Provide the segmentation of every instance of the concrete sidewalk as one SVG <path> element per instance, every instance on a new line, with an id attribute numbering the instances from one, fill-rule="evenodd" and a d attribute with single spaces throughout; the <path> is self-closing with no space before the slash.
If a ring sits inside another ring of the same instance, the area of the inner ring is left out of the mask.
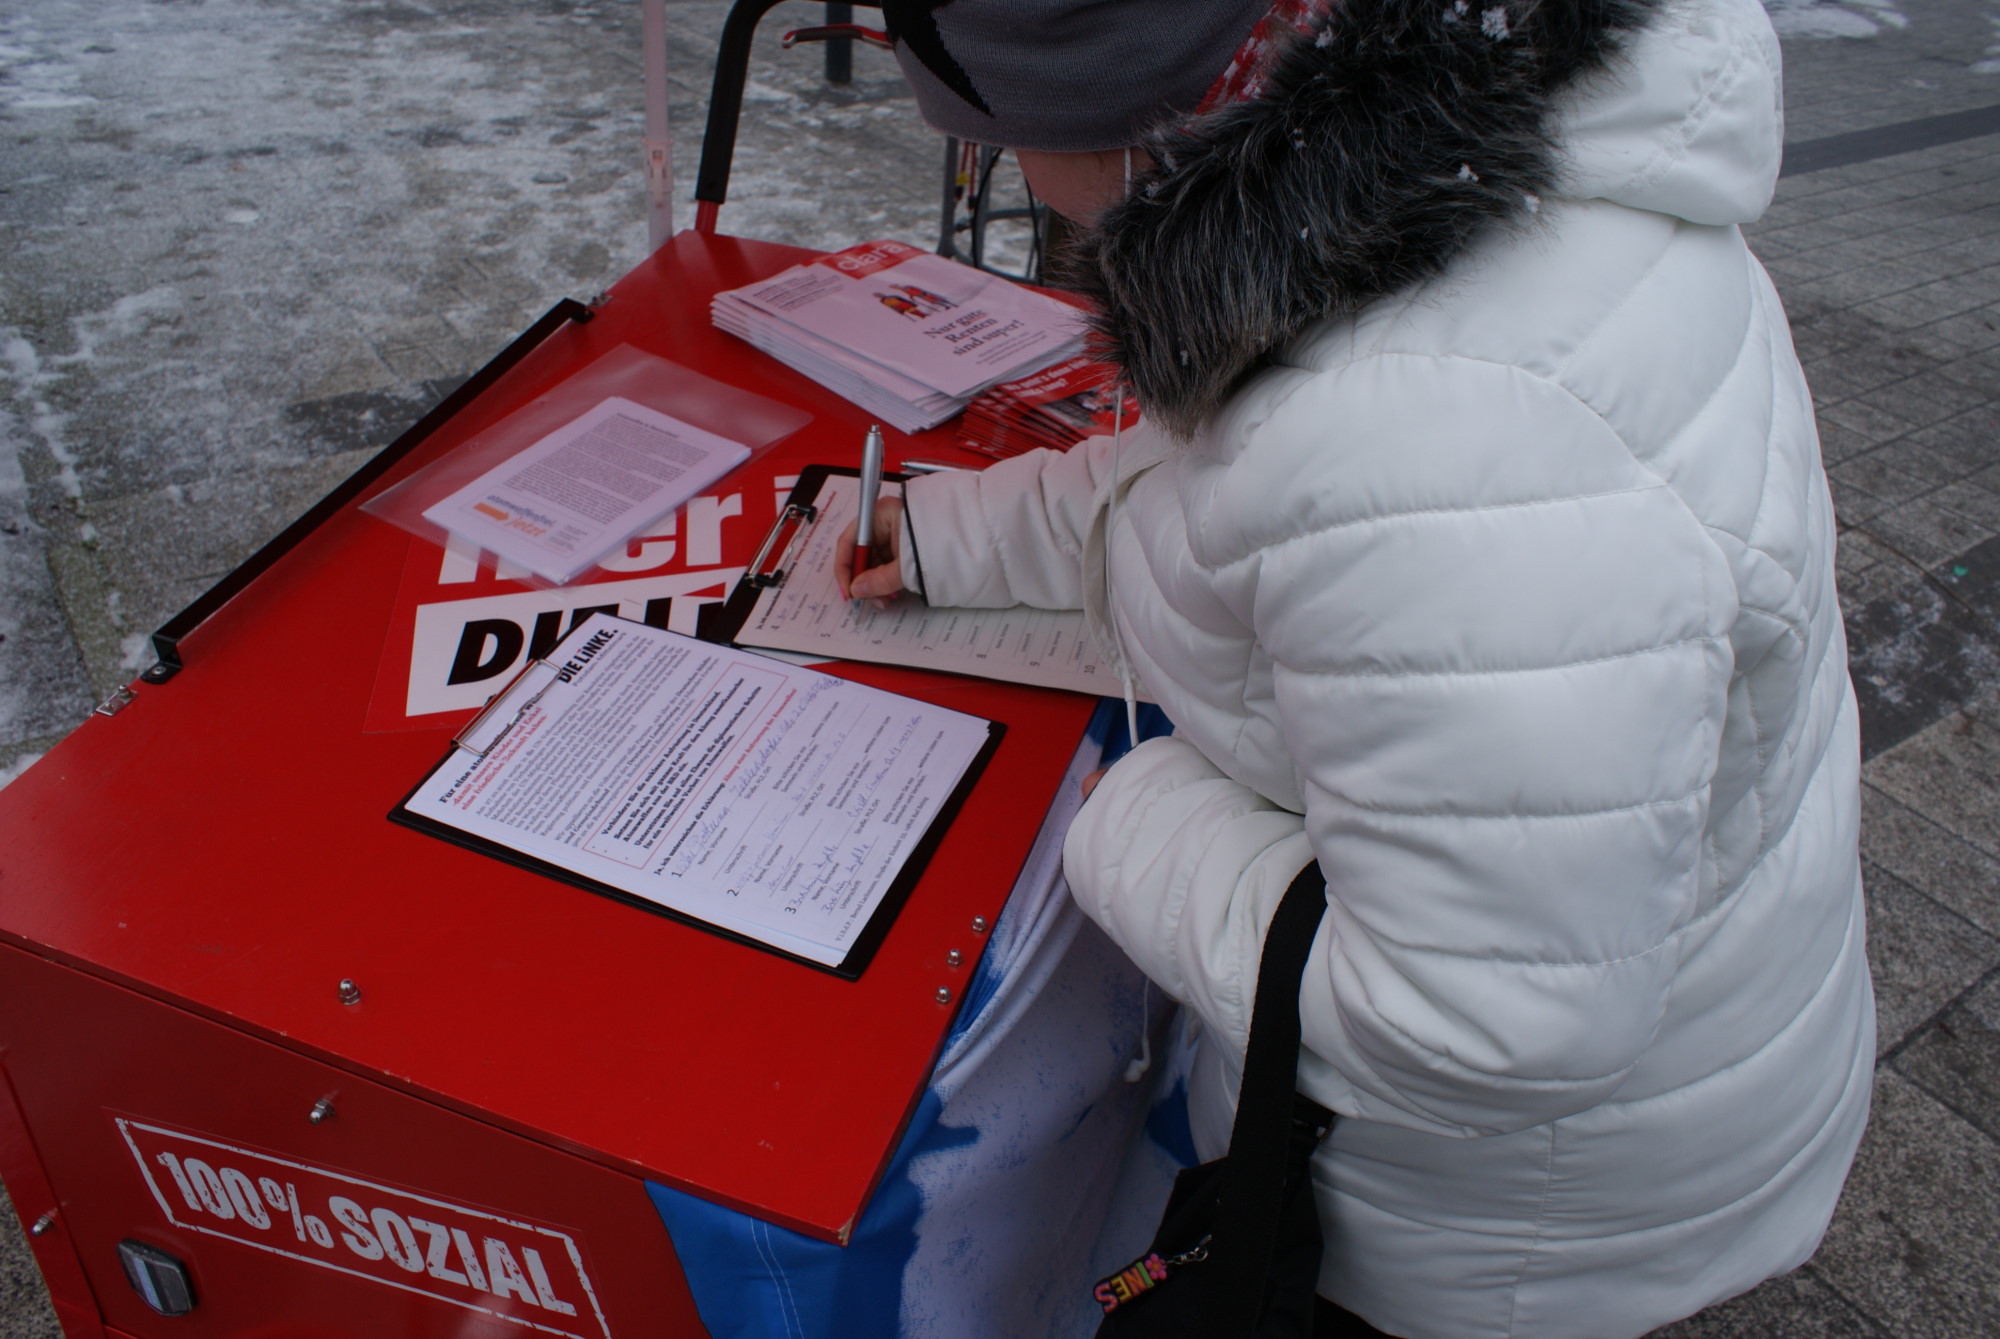
<path id="1" fill-rule="evenodd" d="M 0 783 L 17 773 L 148 662 L 144 636 L 347 473 L 560 296 L 587 297 L 639 261 L 644 245 L 637 6 L 596 0 L 388 0 L 303 7 L 263 0 L 0 0 Z M 1966 1339 L 2000 1324 L 2000 840 L 2000 134 L 1923 145 L 1931 117 L 2000 105 L 2000 20 L 1971 5 L 1892 0 L 1767 0 L 1786 39 L 1789 139 L 1794 145 L 1896 126 L 1865 160 L 1787 178 L 1752 239 L 1783 293 L 1816 398 L 1843 534 L 1839 571 L 1866 737 L 1865 854 L 1882 1028 L 1876 1114 L 1832 1232 L 1808 1267 L 1661 1335 Z M 774 34 L 821 11 L 798 3 L 765 22 L 724 230 L 827 248 L 878 235 L 934 242 L 941 152 L 882 53 L 858 50 L 853 85 L 827 88 L 813 52 L 779 54 Z M 702 0 L 670 9 L 683 195 L 690 187 L 721 2 Z M 0 1338 L 57 1334 L 23 1241 L 0 1228 Z"/>

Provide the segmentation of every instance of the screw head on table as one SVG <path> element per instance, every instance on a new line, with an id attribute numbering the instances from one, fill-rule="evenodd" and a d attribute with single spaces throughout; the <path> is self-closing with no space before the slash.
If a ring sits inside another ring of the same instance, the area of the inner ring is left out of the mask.
<path id="1" fill-rule="evenodd" d="M 961 952 L 957 949 L 948 950 L 946 957 L 947 966 L 955 968 L 960 966 L 963 960 Z"/>
<path id="2" fill-rule="evenodd" d="M 983 917 L 974 917 L 971 923 L 972 933 L 979 934 L 984 934 L 987 929 L 987 920 Z"/>
<path id="3" fill-rule="evenodd" d="M 315 1102 L 308 1115 L 309 1122 L 315 1124 L 321 1124 L 334 1117 L 336 1113 L 335 1105 L 330 1097 L 323 1097 Z"/>
<path id="4" fill-rule="evenodd" d="M 338 998 L 343 1005 L 351 1005 L 358 1004 L 361 999 L 361 991 L 357 984 L 351 979 L 342 979 L 338 984 Z"/>
<path id="5" fill-rule="evenodd" d="M 29 1234 L 34 1237 L 39 1237 L 49 1232 L 53 1227 L 56 1221 L 57 1215 L 55 1210 L 51 1209 L 38 1217 L 29 1228 Z"/>
<path id="6" fill-rule="evenodd" d="M 939 987 L 936 993 L 937 1001 L 941 1004 L 948 1004 L 952 998 L 950 989 L 947 987 Z"/>

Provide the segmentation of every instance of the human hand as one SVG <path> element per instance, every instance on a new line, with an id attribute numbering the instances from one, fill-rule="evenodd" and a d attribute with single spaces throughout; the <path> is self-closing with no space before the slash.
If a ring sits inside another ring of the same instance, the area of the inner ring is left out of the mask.
<path id="1" fill-rule="evenodd" d="M 858 575 L 853 570 L 853 557 L 859 520 L 847 524 L 835 544 L 835 580 L 844 599 L 890 598 L 903 590 L 900 561 L 903 505 L 899 498 L 881 497 L 875 503 L 872 540 L 870 546 L 871 565 Z"/>
<path id="2" fill-rule="evenodd" d="M 1097 769 L 1086 775 L 1081 782 L 1081 790 L 1083 798 L 1087 800 L 1093 791 L 1109 770 L 1109 767 Z"/>

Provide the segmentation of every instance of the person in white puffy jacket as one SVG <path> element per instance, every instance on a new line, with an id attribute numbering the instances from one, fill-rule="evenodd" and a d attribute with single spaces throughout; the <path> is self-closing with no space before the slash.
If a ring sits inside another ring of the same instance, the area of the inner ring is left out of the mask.
<path id="1" fill-rule="evenodd" d="M 1115 436 L 912 483 L 877 535 L 886 563 L 855 580 L 860 595 L 911 587 L 935 605 L 1085 608 L 1106 655 L 1177 724 L 1105 773 L 1067 835 L 1066 873 L 1081 906 L 1205 1029 L 1189 1103 L 1203 1156 L 1226 1147 L 1264 925 L 1295 872 L 1317 859 L 1329 897 L 1302 989 L 1301 1090 L 1344 1117 L 1314 1162 L 1327 1245 L 1319 1291 L 1388 1333 L 1425 1339 L 1635 1337 L 1803 1263 L 1824 1233 L 1867 1116 L 1874 1040 L 1858 857 L 1858 734 L 1833 577 L 1834 523 L 1807 391 L 1776 293 L 1739 231 L 1768 205 L 1782 150 L 1778 47 L 1757 0 L 1347 0 L 1323 14 L 1295 3 L 1296 40 L 1240 20 L 1206 69 L 1238 68 L 1270 45 L 1253 94 L 1208 110 L 1097 108 L 1088 45 L 1121 20 L 1126 51 L 1145 47 L 1145 6 L 1058 0 L 891 1 L 891 29 L 926 116 L 964 138 L 1018 146 L 1032 182 L 1089 228 L 1075 268 L 1145 419 Z M 990 16 L 1022 8 L 1092 13 L 1056 56 L 1016 58 L 1031 29 Z"/>

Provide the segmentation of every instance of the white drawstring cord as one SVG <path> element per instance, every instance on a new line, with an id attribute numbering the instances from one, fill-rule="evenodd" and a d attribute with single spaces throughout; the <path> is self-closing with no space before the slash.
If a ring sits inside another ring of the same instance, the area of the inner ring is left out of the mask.
<path id="1" fill-rule="evenodd" d="M 1114 421 L 1114 476 L 1107 522 L 1105 560 L 1105 594 L 1106 614 L 1119 660 L 1128 729 L 1128 747 L 1135 747 L 1139 741 L 1136 694 L 1129 657 L 1124 646 L 1112 597 L 1112 539 L 1115 533 L 1121 479 L 1122 411 L 1125 394 L 1122 385 L 1115 388 Z M 1123 151 L 1123 197 L 1129 198 L 1131 186 L 1131 148 L 1127 145 Z"/>
<path id="2" fill-rule="evenodd" d="M 1152 1062 L 1150 1043 L 1150 978 L 1145 978 L 1142 985 L 1142 1016 L 1141 1049 L 1139 1056 L 1128 1062 L 1122 1076 L 1126 1083 L 1138 1083 L 1149 1070 Z"/>
<path id="3" fill-rule="evenodd" d="M 1105 597 L 1106 615 L 1119 658 L 1128 730 L 1128 747 L 1135 747 L 1139 741 L 1136 695 L 1129 658 L 1125 649 L 1112 596 L 1112 563 L 1111 544 L 1116 528 L 1118 501 L 1121 484 L 1122 413 L 1125 394 L 1123 385 L 1115 387 L 1114 422 L 1114 460 L 1113 483 L 1107 521 L 1105 561 Z M 1127 1084 L 1136 1084 L 1149 1072 L 1152 1061 L 1150 1038 L 1150 982 L 1147 978 L 1142 986 L 1141 1053 L 1127 1064 L 1122 1076 Z M 1123 196 L 1129 198 L 1131 186 L 1131 149 L 1128 145 L 1123 152 Z"/>

